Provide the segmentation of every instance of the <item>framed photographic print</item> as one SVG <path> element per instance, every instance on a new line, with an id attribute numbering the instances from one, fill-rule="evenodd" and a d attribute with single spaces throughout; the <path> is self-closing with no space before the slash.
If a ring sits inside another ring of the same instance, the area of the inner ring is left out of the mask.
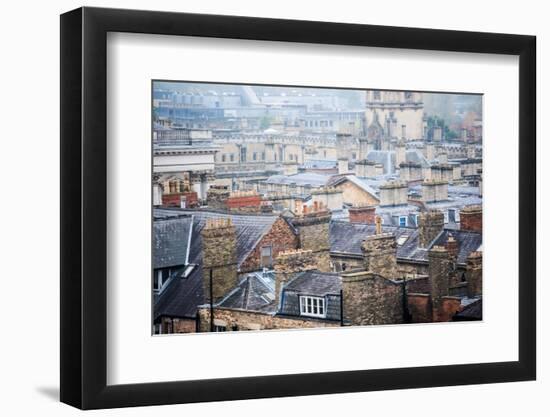
<path id="1" fill-rule="evenodd" d="M 526 36 L 243 17 L 89 8 L 83 8 L 61 15 L 61 401 L 85 409 L 533 380 L 536 374 L 535 327 L 535 37 Z"/>

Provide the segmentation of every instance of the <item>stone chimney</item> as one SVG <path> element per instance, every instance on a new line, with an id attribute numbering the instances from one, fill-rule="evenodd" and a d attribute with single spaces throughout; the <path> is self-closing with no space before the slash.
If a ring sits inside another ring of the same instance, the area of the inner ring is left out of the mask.
<path id="1" fill-rule="evenodd" d="M 363 253 L 365 270 L 381 276 L 387 279 L 395 279 L 397 276 L 397 247 L 394 234 L 392 233 L 383 233 L 368 236 L 363 242 L 361 248 Z"/>
<path id="2" fill-rule="evenodd" d="M 473 205 L 471 206 L 466 206 L 460 210 L 460 230 L 472 231 L 482 233 L 482 205 Z"/>
<path id="3" fill-rule="evenodd" d="M 283 163 L 283 171 L 284 175 L 288 176 L 293 175 L 298 173 L 298 163 L 293 161 L 288 161 Z"/>
<path id="4" fill-rule="evenodd" d="M 237 271 L 236 231 L 231 219 L 217 218 L 215 219 L 207 219 L 206 223 L 201 232 L 202 240 L 203 276 L 203 283 L 205 302 L 210 304 L 210 270 L 212 270 L 212 290 L 213 302 L 218 302 L 236 285 L 238 280 Z"/>
<path id="5" fill-rule="evenodd" d="M 311 250 L 299 250 L 291 250 L 280 252 L 274 261 L 275 283 L 275 300 L 280 304 L 280 294 L 281 296 L 283 286 L 290 280 L 295 273 L 315 269 L 317 268 L 314 261 Z"/>
<path id="6" fill-rule="evenodd" d="M 431 161 L 435 159 L 435 145 L 432 143 L 427 143 L 426 146 L 426 154 L 425 156 L 428 161 Z"/>
<path id="7" fill-rule="evenodd" d="M 395 163 L 397 167 L 406 162 L 406 148 L 405 144 L 403 140 L 401 140 L 396 144 L 395 151 L 395 159 L 396 157 Z"/>
<path id="8" fill-rule="evenodd" d="M 226 202 L 230 195 L 230 191 L 227 186 L 219 186 L 213 185 L 208 189 L 207 194 L 207 204 L 209 208 L 213 209 L 222 210 L 226 210 Z"/>
<path id="9" fill-rule="evenodd" d="M 355 172 L 357 177 L 373 177 L 376 175 L 375 168 L 376 163 L 371 161 L 364 160 L 360 160 L 355 163 Z"/>
<path id="10" fill-rule="evenodd" d="M 379 187 L 380 193 L 380 206 L 393 206 L 406 205 L 408 197 L 408 186 L 406 182 L 402 181 L 391 181 Z"/>
<path id="11" fill-rule="evenodd" d="M 375 220 L 375 216 L 376 206 L 356 206 L 348 208 L 349 215 L 349 219 L 350 223 L 374 224 Z"/>
<path id="12" fill-rule="evenodd" d="M 467 293 L 470 298 L 482 295 L 482 252 L 478 251 L 473 251 L 475 252 L 471 252 L 467 259 L 466 275 L 467 285 Z"/>
<path id="13" fill-rule="evenodd" d="M 349 167 L 348 158 L 338 158 L 338 174 L 344 174 L 349 172 Z"/>
<path id="14" fill-rule="evenodd" d="M 422 180 L 423 177 L 422 172 L 422 168 L 420 164 L 412 162 L 404 162 L 399 165 L 400 180 L 409 182 L 410 181 L 415 181 Z"/>
<path id="15" fill-rule="evenodd" d="M 431 211 L 423 212 L 419 214 L 418 222 L 419 238 L 419 247 L 424 248 L 428 248 L 432 241 L 442 232 L 444 225 L 444 216 L 442 212 L 435 210 Z"/>
<path id="16" fill-rule="evenodd" d="M 442 128 L 438 126 L 437 126 L 433 128 L 433 141 L 437 142 L 441 142 L 442 138 Z"/>
<path id="17" fill-rule="evenodd" d="M 320 203 L 315 202 L 313 207 L 303 206 L 302 211 L 299 215 L 290 220 L 299 233 L 300 248 L 304 250 L 310 250 L 317 263 L 317 269 L 323 272 L 330 272 L 330 251 L 329 226 L 331 215 L 324 205 Z"/>
<path id="18" fill-rule="evenodd" d="M 428 272 L 430 284 L 430 292 L 433 310 L 433 321 L 441 321 L 437 318 L 442 315 L 443 298 L 449 295 L 449 282 L 451 270 L 451 261 L 448 250 L 441 246 L 434 246 L 428 253 Z"/>
<path id="19" fill-rule="evenodd" d="M 449 254 L 450 257 L 455 263 L 458 256 L 459 248 L 458 242 L 456 240 L 450 233 L 445 244 L 445 247 Z"/>
<path id="20" fill-rule="evenodd" d="M 344 322 L 349 325 L 373 325 L 394 324 L 403 323 L 403 315 L 402 286 L 373 273 L 369 271 L 358 271 L 360 272 L 341 273 L 342 283 L 342 306 Z"/>
<path id="21" fill-rule="evenodd" d="M 426 203 L 444 201 L 448 200 L 448 182 L 443 180 L 431 180 L 425 179 L 422 184 L 422 201 Z"/>

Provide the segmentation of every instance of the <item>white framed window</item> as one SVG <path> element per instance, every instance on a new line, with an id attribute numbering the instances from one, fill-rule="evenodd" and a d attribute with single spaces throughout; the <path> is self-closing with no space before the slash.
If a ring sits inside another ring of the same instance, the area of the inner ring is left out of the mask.
<path id="1" fill-rule="evenodd" d="M 160 323 L 155 323 L 153 327 L 153 334 L 157 335 L 158 334 L 162 334 L 162 324 Z"/>
<path id="2" fill-rule="evenodd" d="M 325 299 L 321 297 L 304 296 L 300 296 L 300 311 L 301 315 L 316 317 L 326 317 Z"/>
<path id="3" fill-rule="evenodd" d="M 447 211 L 445 211 L 443 212 L 444 216 L 444 222 L 445 224 L 449 223 L 449 212 Z"/>
<path id="4" fill-rule="evenodd" d="M 407 216 L 399 216 L 399 226 L 402 227 L 406 227 L 407 225 Z"/>
<path id="5" fill-rule="evenodd" d="M 227 330 L 226 326 L 216 325 L 214 327 L 214 332 L 226 332 Z"/>

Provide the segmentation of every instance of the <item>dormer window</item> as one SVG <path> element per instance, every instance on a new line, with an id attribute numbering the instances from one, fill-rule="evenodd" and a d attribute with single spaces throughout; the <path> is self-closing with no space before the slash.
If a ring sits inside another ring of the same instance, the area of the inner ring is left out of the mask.
<path id="1" fill-rule="evenodd" d="M 301 315 L 315 317 L 319 317 L 324 318 L 326 315 L 325 303 L 325 299 L 321 297 L 304 296 L 300 296 L 300 311 Z"/>

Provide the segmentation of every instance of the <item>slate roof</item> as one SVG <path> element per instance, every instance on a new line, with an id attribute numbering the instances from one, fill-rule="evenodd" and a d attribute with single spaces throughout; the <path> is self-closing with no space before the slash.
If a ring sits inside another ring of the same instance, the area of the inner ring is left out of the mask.
<path id="1" fill-rule="evenodd" d="M 163 291 L 156 301 L 154 307 L 154 319 L 164 316 L 194 318 L 197 311 L 197 306 L 204 303 L 202 276 L 202 239 L 200 233 L 206 222 L 206 218 L 231 218 L 236 229 L 238 266 L 242 263 L 260 240 L 271 228 L 278 217 L 273 215 L 233 214 L 211 211 L 176 209 L 155 209 L 153 215 L 156 220 L 176 218 L 182 215 L 193 215 L 193 223 L 190 250 L 189 263 L 197 265 L 190 275 L 186 278 L 173 279 Z"/>
<path id="2" fill-rule="evenodd" d="M 267 272 L 256 272 L 247 274 L 233 290 L 222 300 L 216 306 L 236 309 L 244 309 L 250 311 L 255 311 L 275 313 L 277 306 L 275 299 L 275 277 L 272 270 Z"/>
<path id="3" fill-rule="evenodd" d="M 267 184 L 294 184 L 302 186 L 306 185 L 310 185 L 313 187 L 318 187 L 325 186 L 329 180 L 330 176 L 314 173 L 306 172 L 287 176 L 285 175 L 274 175 L 269 177 L 266 181 Z"/>
<path id="4" fill-rule="evenodd" d="M 336 273 L 325 273 L 314 270 L 298 273 L 283 289 L 281 307 L 278 314 L 283 315 L 299 316 L 307 320 L 307 316 L 301 316 L 300 311 L 300 296 L 305 295 L 321 297 L 325 299 L 326 317 L 319 319 L 340 320 L 340 305 L 341 301 L 340 292 L 342 286 L 340 276 Z"/>
<path id="5" fill-rule="evenodd" d="M 460 312 L 454 315 L 453 321 L 471 321 L 482 320 L 482 299 L 473 302 L 468 305 Z"/>
<path id="6" fill-rule="evenodd" d="M 193 220 L 192 216 L 179 217 L 154 221 L 153 230 L 153 265 L 154 269 L 175 267 L 185 265 L 188 258 L 189 246 L 191 232 Z"/>
<path id="7" fill-rule="evenodd" d="M 353 256 L 362 256 L 361 246 L 362 242 L 367 236 L 375 234 L 375 225 L 371 224 L 365 224 L 351 223 L 340 221 L 332 221 L 330 224 L 330 238 L 331 252 L 341 253 Z M 419 230 L 414 228 L 390 226 L 383 225 L 382 230 L 384 233 L 389 232 L 394 233 L 398 242 L 402 241 L 403 243 L 397 246 L 397 256 L 398 260 L 418 262 L 428 262 L 428 249 L 419 248 Z M 482 234 L 474 232 L 457 230 L 449 230 L 445 229 L 434 240 L 430 246 L 437 245 L 444 245 L 450 233 L 457 240 L 459 247 L 459 252 L 457 258 L 458 264 L 466 264 L 467 257 L 471 252 L 479 249 L 482 243 Z"/>
<path id="8" fill-rule="evenodd" d="M 382 164 L 384 168 L 384 174 L 391 174 L 395 172 L 394 168 L 396 164 L 396 156 L 395 151 L 370 150 L 366 157 L 367 160 L 378 164 Z M 411 149 L 405 151 L 405 156 L 406 162 L 416 163 L 421 165 L 424 168 L 429 167 L 429 163 L 419 150 Z"/>

